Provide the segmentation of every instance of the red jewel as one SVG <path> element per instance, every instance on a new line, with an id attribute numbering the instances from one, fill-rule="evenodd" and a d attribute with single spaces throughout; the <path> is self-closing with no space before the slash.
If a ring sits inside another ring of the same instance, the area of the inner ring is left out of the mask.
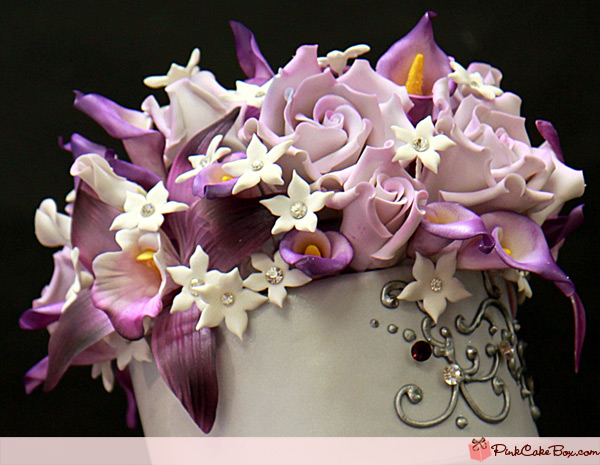
<path id="1" fill-rule="evenodd" d="M 427 341 L 421 340 L 414 343 L 411 349 L 411 354 L 413 358 L 417 361 L 421 362 L 425 361 L 431 357 L 432 353 L 432 349 L 430 344 Z"/>

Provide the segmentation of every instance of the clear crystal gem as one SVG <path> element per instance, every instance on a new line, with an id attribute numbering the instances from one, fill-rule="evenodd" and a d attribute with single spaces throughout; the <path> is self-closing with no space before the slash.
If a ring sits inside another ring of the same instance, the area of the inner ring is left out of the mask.
<path id="1" fill-rule="evenodd" d="M 423 152 L 429 149 L 429 140 L 426 138 L 421 137 L 417 137 L 412 143 L 412 147 L 417 151 L 419 152 Z"/>
<path id="2" fill-rule="evenodd" d="M 230 293 L 231 292 L 227 292 L 222 294 L 221 299 L 222 304 L 226 306 L 232 306 L 235 301 L 235 299 L 234 294 Z"/>
<path id="3" fill-rule="evenodd" d="M 155 211 L 156 210 L 153 204 L 151 203 L 147 203 L 142 206 L 140 213 L 142 217 L 148 217 L 152 215 Z"/>
<path id="4" fill-rule="evenodd" d="M 279 284 L 283 280 L 284 276 L 282 269 L 276 266 L 272 266 L 272 267 L 268 269 L 265 273 L 265 275 L 266 279 L 269 284 Z"/>
<path id="5" fill-rule="evenodd" d="M 204 284 L 199 279 L 194 277 L 190 280 L 189 285 L 189 292 L 192 296 L 197 297 L 201 296 L 200 295 L 199 291 L 200 287 Z"/>
<path id="6" fill-rule="evenodd" d="M 435 292 L 438 292 L 442 290 L 443 286 L 442 280 L 439 278 L 433 278 L 431 281 L 430 286 L 431 290 Z"/>
<path id="7" fill-rule="evenodd" d="M 263 161 L 259 160 L 254 160 L 256 161 L 252 162 L 251 167 L 253 171 L 257 171 L 261 170 L 264 166 L 264 165 Z"/>
<path id="8" fill-rule="evenodd" d="M 379 326 L 379 321 L 376 319 L 371 319 L 370 322 L 370 326 L 373 328 L 378 328 Z"/>
<path id="9" fill-rule="evenodd" d="M 300 202 L 296 202 L 291 205 L 290 210 L 292 217 L 296 219 L 300 219 L 302 218 L 307 214 L 308 210 L 307 206 L 304 203 Z"/>
<path id="10" fill-rule="evenodd" d="M 455 385 L 459 384 L 462 380 L 463 374 L 461 369 L 459 365 L 453 363 L 446 366 L 443 371 L 443 377 L 446 384 L 451 385 Z"/>

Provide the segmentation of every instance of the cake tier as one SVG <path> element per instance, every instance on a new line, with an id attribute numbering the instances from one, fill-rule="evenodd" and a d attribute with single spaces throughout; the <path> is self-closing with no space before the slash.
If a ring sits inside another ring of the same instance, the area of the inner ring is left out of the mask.
<path id="1" fill-rule="evenodd" d="M 488 295 L 481 272 L 460 272 L 456 275 L 474 296 L 456 303 L 450 303 L 436 324 L 412 302 L 400 301 L 395 309 L 383 305 L 382 290 L 389 281 L 413 281 L 409 267 L 396 268 L 345 275 L 313 282 L 301 288 L 291 290 L 282 309 L 268 303 L 249 313 L 249 325 L 242 341 L 222 327 L 217 329 L 217 369 L 219 384 L 219 399 L 216 421 L 210 435 L 225 436 L 537 436 L 537 431 L 531 412 L 536 409 L 525 385 L 512 320 L 506 307 Z M 155 363 L 136 363 L 131 372 L 145 435 L 150 436 L 180 436 L 203 435 L 159 376 Z M 426 358 L 429 346 L 433 346 L 433 354 L 423 362 L 413 359 L 413 345 L 416 358 Z M 443 377 L 447 367 L 447 374 L 452 386 Z M 396 282 L 390 289 L 403 285 Z M 506 291 L 502 299 L 506 305 Z"/>

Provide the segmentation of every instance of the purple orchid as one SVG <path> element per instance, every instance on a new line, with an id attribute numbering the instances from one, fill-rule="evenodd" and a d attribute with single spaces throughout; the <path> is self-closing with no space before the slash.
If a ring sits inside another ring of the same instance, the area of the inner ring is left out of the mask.
<path id="1" fill-rule="evenodd" d="M 487 254 L 481 253 L 478 240 L 465 242 L 458 255 L 458 269 L 484 270 L 512 268 L 533 273 L 553 282 L 561 291 L 564 295 L 570 298 L 573 306 L 575 322 L 575 369 L 578 370 L 582 346 L 585 335 L 585 314 L 583 306 L 575 290 L 575 286 L 565 273 L 558 267 L 551 253 L 541 228 L 536 222 L 524 215 L 507 211 L 498 211 L 480 216 L 495 242 L 493 251 Z"/>
<path id="2" fill-rule="evenodd" d="M 447 76 L 451 71 L 448 56 L 435 44 L 431 19 L 437 15 L 431 11 L 425 14 L 414 28 L 405 36 L 394 44 L 379 59 L 376 66 L 376 71 L 397 84 L 406 86 L 414 106 L 408 115 L 413 125 L 432 113 L 432 92 L 433 84 L 440 78 Z"/>
<path id="3" fill-rule="evenodd" d="M 415 251 L 425 256 L 433 256 L 455 241 L 463 241 L 480 237 L 479 247 L 482 252 L 488 253 L 493 249 L 495 241 L 488 231 L 484 223 L 478 215 L 457 203 L 447 202 L 434 202 L 425 206 L 425 214 L 410 242 L 408 249 L 409 256 L 415 256 Z"/>
<path id="4" fill-rule="evenodd" d="M 349 241 L 341 234 L 335 231 L 322 232 L 318 229 L 314 232 L 299 231 L 294 229 L 286 234 L 281 241 L 279 248 L 282 259 L 287 263 L 294 266 L 313 279 L 332 275 L 341 272 L 349 265 L 353 257 L 353 248 Z"/>

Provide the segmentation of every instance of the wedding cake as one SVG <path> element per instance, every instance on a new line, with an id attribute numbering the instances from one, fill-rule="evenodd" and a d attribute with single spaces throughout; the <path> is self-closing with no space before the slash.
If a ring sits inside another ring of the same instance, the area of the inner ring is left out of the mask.
<path id="1" fill-rule="evenodd" d="M 500 70 L 479 62 L 463 67 L 434 43 L 430 12 L 372 65 L 364 57 L 370 48 L 363 44 L 324 53 L 315 45 L 303 45 L 276 74 L 262 55 L 254 35 L 240 23 L 232 22 L 238 60 L 247 79 L 237 81 L 235 91 L 222 87 L 211 72 L 199 69 L 200 51 L 195 48 L 186 66 L 173 64 L 166 74 L 145 78 L 147 87 L 165 90 L 170 102 L 163 107 L 152 94 L 135 111 L 99 95 L 76 93 L 75 107 L 91 117 L 124 146 L 124 154 L 75 134 L 63 146 L 73 157 L 74 187 L 61 214 L 52 198 L 44 200 L 35 214 L 36 235 L 43 245 L 57 248 L 53 279 L 19 320 L 23 328 L 49 330 L 48 354 L 25 375 L 26 390 L 54 388 L 70 365 L 90 365 L 109 392 L 117 381 L 129 394 L 128 424 L 135 423 L 137 405 L 146 435 L 299 436 L 379 436 L 536 435 L 535 419 L 539 416 L 523 354 L 516 314 L 518 303 L 532 294 L 527 277 L 532 273 L 552 281 L 571 302 L 575 318 L 575 366 L 576 370 L 585 331 L 584 309 L 571 281 L 555 262 L 567 235 L 583 221 L 581 206 L 560 216 L 564 203 L 583 194 L 583 174 L 565 165 L 556 129 L 548 121 L 535 122 L 545 143 L 532 147 L 517 95 L 502 89 Z"/>

